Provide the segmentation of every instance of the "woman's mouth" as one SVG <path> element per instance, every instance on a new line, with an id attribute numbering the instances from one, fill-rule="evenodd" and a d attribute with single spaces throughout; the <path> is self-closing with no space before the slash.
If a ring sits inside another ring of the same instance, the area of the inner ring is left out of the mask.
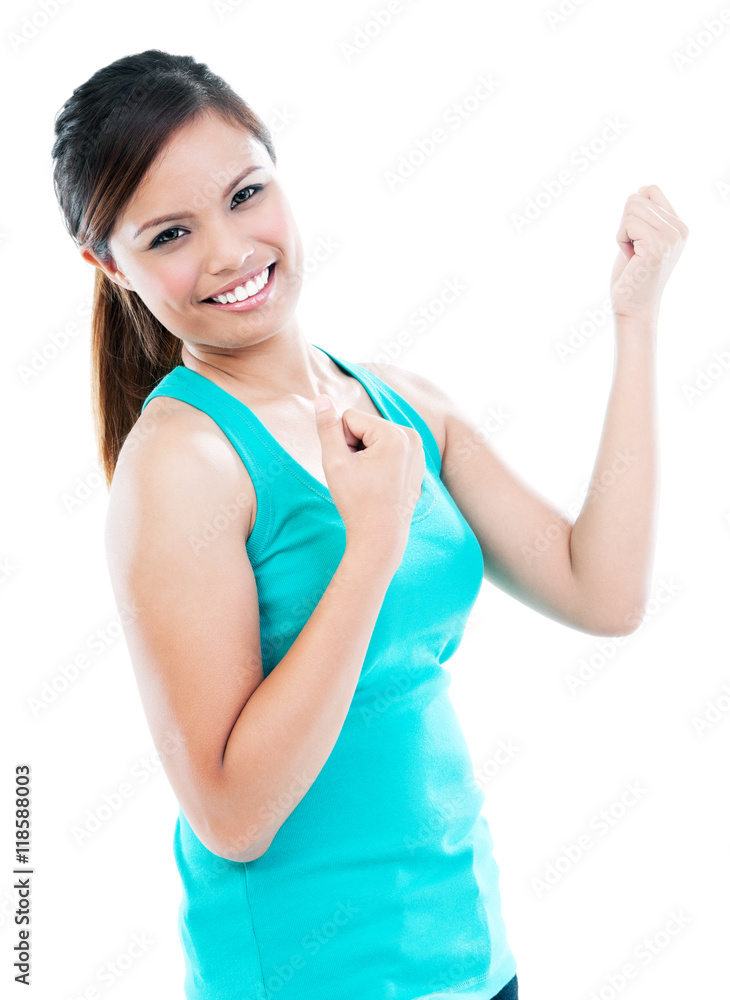
<path id="1" fill-rule="evenodd" d="M 267 300 L 270 294 L 274 280 L 275 263 L 272 263 L 253 279 L 249 279 L 244 285 L 240 285 L 225 295 L 229 301 L 219 302 L 217 298 L 206 298 L 203 302 L 221 310 L 236 311 L 245 311 L 257 307 Z M 262 279 L 264 283 L 259 289 Z"/>

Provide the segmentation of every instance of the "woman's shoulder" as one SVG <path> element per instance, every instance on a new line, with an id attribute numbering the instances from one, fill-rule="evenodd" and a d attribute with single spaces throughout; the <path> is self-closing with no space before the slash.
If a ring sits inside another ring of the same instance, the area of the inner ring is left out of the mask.
<path id="1" fill-rule="evenodd" d="M 176 397 L 160 395 L 152 398 L 139 415 L 122 445 L 119 456 L 119 463 L 130 464 L 135 462 L 142 466 L 151 466 L 193 463 L 233 470 L 241 465 L 236 452 L 227 436 L 211 416 L 202 410 Z"/>
<path id="2" fill-rule="evenodd" d="M 445 392 L 430 379 L 423 375 L 390 363 L 381 363 L 370 361 L 356 363 L 376 376 L 410 404 L 425 421 L 437 442 L 440 454 L 444 453 L 446 418 L 452 402 Z"/>
<path id="3" fill-rule="evenodd" d="M 208 414 L 178 398 L 159 395 L 153 398 L 142 411 L 123 442 L 117 461 L 110 490 L 109 517 L 115 508 L 124 508 L 127 515 L 135 508 L 159 509 L 180 499 L 203 506 L 236 498 L 239 507 L 250 513 L 255 495 L 253 484 L 247 470 L 227 436 Z"/>

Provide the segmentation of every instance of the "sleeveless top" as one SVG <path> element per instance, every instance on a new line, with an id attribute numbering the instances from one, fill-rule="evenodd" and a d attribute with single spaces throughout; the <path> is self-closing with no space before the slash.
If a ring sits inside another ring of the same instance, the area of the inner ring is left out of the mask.
<path id="1" fill-rule="evenodd" d="M 252 862 L 231 862 L 204 847 L 180 809 L 173 836 L 174 857 L 183 884 L 177 926 L 185 961 L 186 1000 L 417 1000 L 458 997 L 492 999 L 517 973 L 501 912 L 499 873 L 488 823 L 480 811 L 486 798 L 476 780 L 468 747 L 448 693 L 451 676 L 443 665 L 457 649 L 483 580 L 484 564 L 479 542 L 442 482 L 439 448 L 427 424 L 409 403 L 373 373 L 316 346 L 342 370 L 360 381 L 383 418 L 418 430 L 424 443 L 426 469 L 403 557 L 385 593 L 350 706 L 336 744 L 311 787 L 278 830 L 266 853 Z M 287 452 L 246 405 L 202 375 L 180 364 L 158 382 L 143 404 L 158 395 L 173 396 L 207 413 L 227 436 L 251 475 L 257 498 L 256 522 L 246 545 L 258 588 L 263 669 L 266 677 L 286 653 L 318 604 L 345 551 L 345 528 L 329 490 Z"/>

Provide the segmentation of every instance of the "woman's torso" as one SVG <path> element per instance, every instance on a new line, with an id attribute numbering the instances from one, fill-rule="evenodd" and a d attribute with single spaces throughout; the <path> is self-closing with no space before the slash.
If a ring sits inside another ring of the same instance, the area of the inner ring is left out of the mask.
<path id="1" fill-rule="evenodd" d="M 453 995 L 483 1000 L 493 997 L 517 971 L 501 915 L 497 865 L 470 754 L 447 690 L 451 679 L 444 665 L 457 649 L 482 582 L 484 566 L 480 545 L 440 479 L 441 454 L 433 433 L 417 411 L 371 372 L 329 356 L 363 385 L 375 410 L 384 418 L 419 430 L 427 462 L 421 492 L 412 513 L 407 545 L 382 602 L 353 698 L 334 748 L 311 786 L 278 830 L 266 852 L 251 862 L 233 862 L 217 856 L 201 844 L 181 809 L 172 844 L 183 887 L 178 923 L 186 962 L 187 1000 L 341 1000 L 422 1000 Z M 290 455 L 250 409 L 198 373 L 180 367 L 166 376 L 152 392 L 177 398 L 212 418 L 249 471 L 257 501 L 257 515 L 246 546 L 257 581 L 262 663 L 265 678 L 292 646 L 327 587 L 344 553 L 345 527 L 325 483 L 320 463 L 307 469 Z"/>

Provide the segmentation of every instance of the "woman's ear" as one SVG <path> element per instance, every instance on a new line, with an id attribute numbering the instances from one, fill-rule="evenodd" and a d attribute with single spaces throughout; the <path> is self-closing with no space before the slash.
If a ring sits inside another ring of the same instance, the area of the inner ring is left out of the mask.
<path id="1" fill-rule="evenodd" d="M 81 255 L 86 261 L 99 268 L 115 283 L 128 290 L 133 290 L 132 284 L 129 280 L 117 267 L 114 260 L 111 256 L 108 261 L 103 261 L 98 258 L 91 249 L 85 248 L 81 250 Z"/>

